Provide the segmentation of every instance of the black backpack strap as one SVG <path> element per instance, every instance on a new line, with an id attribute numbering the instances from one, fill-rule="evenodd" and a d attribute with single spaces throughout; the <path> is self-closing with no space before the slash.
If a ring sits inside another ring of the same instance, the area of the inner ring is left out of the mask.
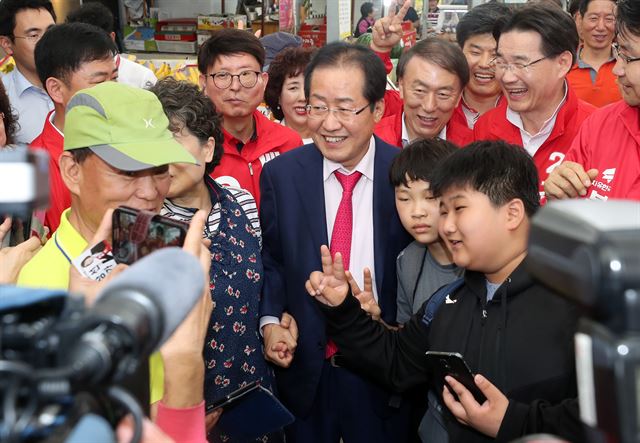
<path id="1" fill-rule="evenodd" d="M 434 293 L 427 302 L 423 316 L 421 321 L 428 327 L 429 327 L 437 311 L 444 301 L 445 301 L 446 297 L 452 294 L 460 288 L 464 283 L 464 277 L 460 277 L 447 285 L 443 286 Z"/>

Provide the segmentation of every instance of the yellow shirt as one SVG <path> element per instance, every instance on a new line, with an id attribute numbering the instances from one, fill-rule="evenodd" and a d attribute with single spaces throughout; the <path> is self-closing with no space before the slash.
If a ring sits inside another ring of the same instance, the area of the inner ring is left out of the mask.
<path id="1" fill-rule="evenodd" d="M 68 220 L 69 208 L 62 213 L 59 227 L 48 242 L 42 248 L 22 269 L 19 275 L 17 285 L 36 288 L 59 289 L 68 289 L 69 283 L 69 273 L 72 260 L 79 256 L 88 246 L 87 242 Z M 164 376 L 163 365 L 160 353 L 156 352 L 150 357 L 150 379 L 151 383 L 150 396 L 151 404 L 159 401 L 163 395 L 163 386 Z"/>
<path id="2" fill-rule="evenodd" d="M 69 208 L 62 213 L 59 227 L 42 249 L 22 268 L 18 278 L 17 285 L 30 287 L 54 289 L 68 289 L 69 283 L 69 272 L 72 260 L 80 255 L 87 248 L 88 243 L 76 230 L 68 220 Z"/>

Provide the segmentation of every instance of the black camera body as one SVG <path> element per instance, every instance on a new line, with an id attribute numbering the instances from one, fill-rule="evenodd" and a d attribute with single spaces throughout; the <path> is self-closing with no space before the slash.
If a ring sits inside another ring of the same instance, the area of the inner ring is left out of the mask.
<path id="1" fill-rule="evenodd" d="M 535 277 L 559 293 L 585 308 L 586 316 L 581 321 L 575 337 L 577 375 L 581 420 L 591 428 L 592 441 L 640 442 L 640 201 L 613 201 L 571 200 L 550 203 L 533 218 L 529 246 L 528 269 Z"/>

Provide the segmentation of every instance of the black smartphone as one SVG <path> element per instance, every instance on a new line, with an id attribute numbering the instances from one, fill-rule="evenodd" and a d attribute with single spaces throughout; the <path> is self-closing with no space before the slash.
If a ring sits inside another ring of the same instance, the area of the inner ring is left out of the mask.
<path id="1" fill-rule="evenodd" d="M 206 415 L 222 407 L 227 408 L 231 407 L 239 400 L 249 393 L 256 389 L 258 389 L 260 385 L 260 381 L 256 380 L 240 388 L 221 398 L 214 401 L 206 407 Z"/>
<path id="2" fill-rule="evenodd" d="M 478 403 L 481 404 L 487 399 L 475 383 L 473 374 L 466 363 L 462 355 L 458 353 L 444 352 L 434 352 L 430 351 L 426 353 L 435 389 L 439 389 L 438 393 L 441 393 L 445 384 L 454 397 L 458 400 L 456 393 L 451 388 L 445 380 L 445 376 L 449 375 L 466 387 L 472 394 Z"/>
<path id="3" fill-rule="evenodd" d="M 189 225 L 148 211 L 140 211 L 129 207 L 121 206 L 114 210 L 112 221 L 112 247 L 114 259 L 118 263 L 130 264 L 158 249 L 170 246 L 183 247 Z"/>

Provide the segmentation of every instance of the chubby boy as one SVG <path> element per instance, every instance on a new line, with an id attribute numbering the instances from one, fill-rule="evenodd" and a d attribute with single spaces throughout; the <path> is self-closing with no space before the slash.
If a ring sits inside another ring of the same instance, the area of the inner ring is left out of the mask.
<path id="1" fill-rule="evenodd" d="M 430 381 L 426 351 L 456 352 L 463 355 L 472 372 L 476 373 L 475 382 L 488 400 L 479 405 L 464 387 L 448 376 L 447 380 L 460 399 L 455 399 L 447 389 L 430 393 L 446 403 L 441 418 L 449 442 L 466 442 L 509 441 L 523 435 L 548 432 L 575 441 L 584 441 L 577 407 L 573 341 L 578 315 L 576 308 L 531 278 L 524 267 L 531 218 L 539 208 L 538 179 L 535 164 L 524 150 L 500 141 L 481 141 L 455 152 L 441 163 L 431 182 L 432 193 L 440 199 L 439 232 L 452 252 L 454 263 L 465 268 L 464 285 L 447 295 L 447 301 L 441 304 L 432 321 L 426 321 L 424 305 L 401 329 L 394 331 L 369 318 L 349 291 L 340 256 L 336 255 L 334 264 L 325 246 L 322 250 L 323 270 L 312 273 L 306 286 L 326 318 L 328 333 L 340 348 L 346 363 L 352 370 L 366 374 L 388 388 L 401 392 Z M 436 428 L 432 423 L 421 428 L 420 438 L 429 441 Z M 437 414 L 437 408 L 430 408 L 431 414 Z"/>

